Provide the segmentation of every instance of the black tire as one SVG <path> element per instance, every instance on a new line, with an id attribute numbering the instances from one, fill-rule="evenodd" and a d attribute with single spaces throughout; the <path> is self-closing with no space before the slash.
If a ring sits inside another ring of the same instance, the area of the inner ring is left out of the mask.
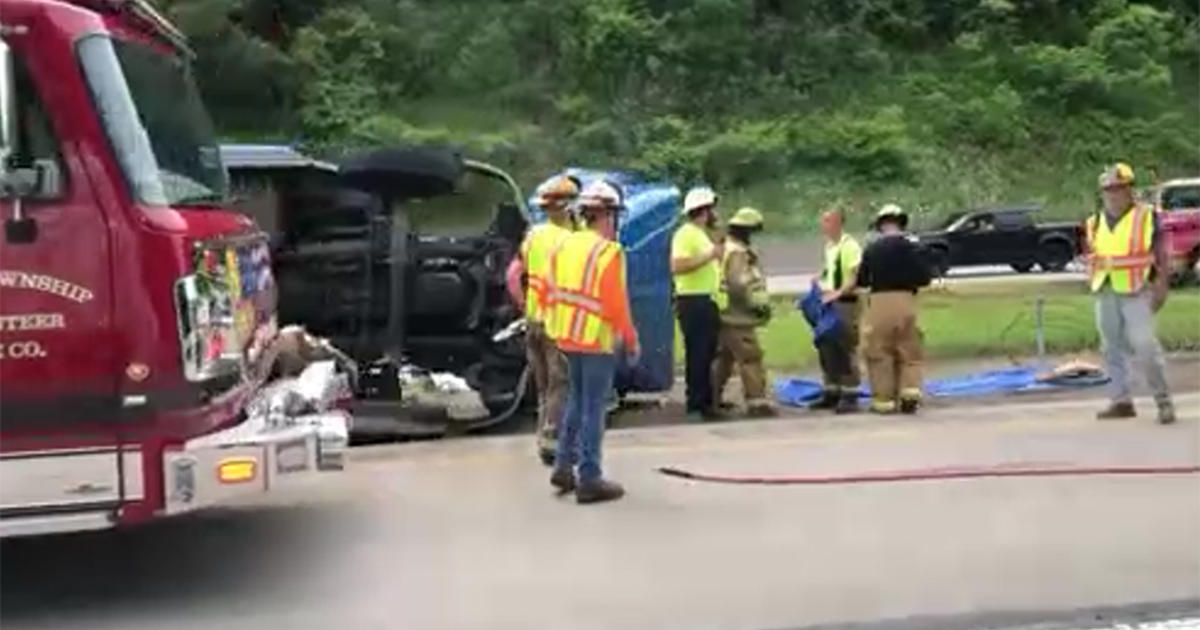
<path id="1" fill-rule="evenodd" d="M 1029 273 L 1034 268 L 1034 263 L 1028 262 L 1024 262 L 1022 263 L 1015 263 L 1011 264 L 1011 268 L 1018 273 Z"/>
<path id="2" fill-rule="evenodd" d="M 1064 270 L 1074 257 L 1069 244 L 1063 241 L 1055 240 L 1044 242 L 1040 247 L 1038 254 L 1038 264 L 1043 271 L 1050 272 L 1060 272 Z"/>

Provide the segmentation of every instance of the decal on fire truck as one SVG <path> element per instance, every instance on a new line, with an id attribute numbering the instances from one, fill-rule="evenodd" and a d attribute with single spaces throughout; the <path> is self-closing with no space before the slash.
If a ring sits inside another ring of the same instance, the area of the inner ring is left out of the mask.
<path id="1" fill-rule="evenodd" d="M 31 290 L 55 295 L 77 303 L 84 303 L 93 299 L 94 295 L 91 290 L 62 279 L 47 275 L 17 270 L 0 269 L 0 288 Z"/>

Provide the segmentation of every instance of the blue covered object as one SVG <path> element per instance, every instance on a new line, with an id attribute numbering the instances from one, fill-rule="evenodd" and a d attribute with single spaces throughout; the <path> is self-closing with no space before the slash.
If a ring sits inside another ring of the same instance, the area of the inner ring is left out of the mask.
<path id="1" fill-rule="evenodd" d="M 616 387 L 621 391 L 656 392 L 670 390 L 674 381 L 674 362 L 673 358 L 675 326 L 671 301 L 672 281 L 669 265 L 670 243 L 678 217 L 681 201 L 680 189 L 671 183 L 648 180 L 633 173 L 570 168 L 554 176 L 565 174 L 576 177 L 585 186 L 596 179 L 603 179 L 618 186 L 624 197 L 625 207 L 619 218 L 618 239 L 626 252 L 628 288 L 632 312 L 642 348 L 642 357 L 634 368 L 622 367 L 617 376 Z M 535 222 L 545 221 L 544 215 L 532 197 L 528 203 Z"/>
<path id="2" fill-rule="evenodd" d="M 842 323 L 834 305 L 822 303 L 822 293 L 817 283 L 813 282 L 808 293 L 797 298 L 796 305 L 812 328 L 814 345 L 818 344 L 831 335 L 838 336 L 842 334 Z"/>
<path id="3" fill-rule="evenodd" d="M 1102 385 L 1108 381 L 1107 376 L 1099 375 L 1070 376 L 1048 381 L 1038 380 L 1039 369 L 1033 365 L 984 371 L 955 377 L 926 381 L 924 388 L 926 395 L 934 397 L 951 397 L 976 396 L 1039 391 L 1050 391 L 1063 388 L 1089 387 Z M 820 381 L 798 378 L 783 378 L 776 381 L 775 388 L 776 397 L 782 405 L 803 406 L 817 399 L 823 390 Z M 870 397 L 869 389 L 864 387 L 859 393 L 862 398 Z"/>

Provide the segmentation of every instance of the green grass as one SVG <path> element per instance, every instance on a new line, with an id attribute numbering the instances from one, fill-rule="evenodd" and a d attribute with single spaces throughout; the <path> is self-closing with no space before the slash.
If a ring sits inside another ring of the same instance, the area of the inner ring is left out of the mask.
<path id="1" fill-rule="evenodd" d="M 1036 353 L 1035 303 L 1039 295 L 1043 297 L 1046 345 L 1050 354 L 1061 354 L 1099 348 L 1099 338 L 1094 324 L 1093 301 L 1084 288 L 1073 282 L 1034 285 L 1001 281 L 992 283 L 926 291 L 919 299 L 920 324 L 925 334 L 925 352 L 932 358 L 980 358 L 1000 356 L 1030 356 Z M 815 366 L 816 356 L 809 327 L 790 298 L 777 301 L 773 321 L 759 331 L 767 366 L 776 370 L 795 370 Z M 1200 289 L 1175 290 L 1156 320 L 1159 338 L 1169 350 L 1200 350 Z M 681 359 L 683 355 L 681 343 L 677 343 L 676 356 Z"/>

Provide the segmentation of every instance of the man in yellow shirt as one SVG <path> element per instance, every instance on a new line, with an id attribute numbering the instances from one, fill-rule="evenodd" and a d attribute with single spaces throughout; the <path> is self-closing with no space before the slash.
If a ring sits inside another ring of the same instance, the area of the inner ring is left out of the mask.
<path id="1" fill-rule="evenodd" d="M 1169 259 L 1162 242 L 1155 210 L 1148 205 L 1136 203 L 1133 191 L 1134 173 L 1127 164 L 1117 163 L 1101 174 L 1099 184 L 1103 194 L 1103 210 L 1088 218 L 1086 227 L 1089 256 L 1089 285 L 1096 299 L 1096 320 L 1100 335 L 1106 370 L 1110 378 L 1110 405 L 1097 414 L 1098 420 L 1131 418 L 1136 415 L 1130 387 L 1128 365 L 1130 359 L 1138 359 L 1145 369 L 1146 380 L 1154 395 L 1160 424 L 1175 423 L 1176 416 L 1166 377 L 1163 351 L 1155 333 L 1155 314 L 1166 301 L 1168 293 Z"/>
<path id="2" fill-rule="evenodd" d="M 831 409 L 838 413 L 852 413 L 858 410 L 858 391 L 861 379 L 858 364 L 858 347 L 860 308 L 859 297 L 856 291 L 856 278 L 862 257 L 862 249 L 856 240 L 844 230 L 844 217 L 840 211 L 827 211 L 820 218 L 820 229 L 825 238 L 824 263 L 819 282 L 824 303 L 833 304 L 842 323 L 844 334 L 839 338 L 829 339 L 817 347 L 824 383 L 823 396 L 810 407 L 814 409 Z"/>
<path id="3" fill-rule="evenodd" d="M 673 236 L 670 265 L 674 280 L 676 310 L 685 348 L 686 411 L 691 420 L 716 419 L 722 415 L 715 407 L 712 380 L 712 371 L 717 349 L 720 320 L 716 299 L 720 281 L 719 265 L 723 255 L 723 246 L 715 242 L 708 231 L 716 227 L 716 206 L 719 198 L 710 187 L 698 187 L 690 190 L 685 197 L 682 213 L 684 220 Z"/>
<path id="4" fill-rule="evenodd" d="M 562 175 L 544 182 L 537 190 L 538 205 L 546 212 L 547 222 L 531 227 L 507 270 L 506 283 L 511 299 L 524 309 L 527 324 L 526 335 L 527 360 L 534 377 L 537 393 L 537 446 L 543 464 L 550 465 L 554 462 L 557 424 L 562 415 L 567 395 L 567 360 L 545 333 L 544 322 L 550 253 L 575 228 L 569 207 L 579 191 L 577 181 Z"/>

